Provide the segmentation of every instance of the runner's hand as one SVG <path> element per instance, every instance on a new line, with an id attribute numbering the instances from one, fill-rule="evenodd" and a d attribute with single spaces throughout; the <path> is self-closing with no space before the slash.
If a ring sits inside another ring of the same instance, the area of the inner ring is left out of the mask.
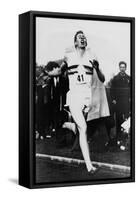
<path id="1" fill-rule="evenodd" d="M 97 70 L 99 70 L 99 62 L 97 60 L 93 60 L 93 67 Z"/>
<path id="2" fill-rule="evenodd" d="M 89 61 L 96 70 L 96 71 L 99 70 L 99 62 L 98 61 L 94 59 L 92 62 L 91 60 Z"/>

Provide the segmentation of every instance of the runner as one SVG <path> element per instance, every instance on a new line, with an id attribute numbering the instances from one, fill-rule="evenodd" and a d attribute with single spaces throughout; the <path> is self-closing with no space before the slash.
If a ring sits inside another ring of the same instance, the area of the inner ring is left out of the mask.
<path id="1" fill-rule="evenodd" d="M 62 69 L 60 73 L 65 70 L 66 70 L 68 75 L 69 81 L 69 91 L 67 94 L 67 104 L 69 107 L 72 116 L 75 122 L 79 132 L 79 140 L 80 146 L 86 165 L 87 171 L 90 173 L 94 173 L 97 169 L 92 164 L 90 158 L 90 154 L 87 139 L 87 127 L 86 120 L 90 120 L 102 117 L 109 116 L 109 110 L 106 97 L 105 90 L 103 83 L 105 80 L 104 76 L 99 68 L 99 63 L 96 58 L 91 52 L 89 48 L 87 48 L 87 39 L 82 31 L 78 31 L 74 37 L 74 42 L 75 48 L 70 49 L 66 52 L 63 64 L 61 65 L 61 69 Z M 64 67 L 66 65 L 66 69 Z"/>
<path id="2" fill-rule="evenodd" d="M 71 51 L 66 53 L 65 60 L 67 62 L 68 66 L 67 71 L 68 71 L 69 83 L 69 91 L 67 95 L 67 104 L 69 105 L 70 111 L 79 131 L 79 140 L 80 146 L 86 165 L 88 172 L 93 173 L 95 172 L 96 168 L 91 164 L 89 149 L 87 141 L 87 127 L 86 120 L 88 113 L 91 109 L 93 96 L 92 95 L 92 84 L 94 83 L 93 76 L 98 76 L 99 80 L 103 83 L 105 79 L 103 74 L 102 73 L 99 68 L 99 64 L 95 57 L 96 56 L 92 56 L 90 49 L 87 48 L 87 40 L 83 32 L 82 31 L 78 31 L 75 35 L 74 40 L 75 49 Z"/>

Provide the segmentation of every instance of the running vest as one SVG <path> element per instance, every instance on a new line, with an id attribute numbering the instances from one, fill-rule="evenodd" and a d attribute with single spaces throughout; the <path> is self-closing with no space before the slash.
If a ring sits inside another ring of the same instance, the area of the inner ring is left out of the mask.
<path id="1" fill-rule="evenodd" d="M 74 90 L 84 86 L 84 85 L 90 87 L 92 82 L 92 78 L 93 70 L 92 63 L 91 65 L 90 60 L 92 61 L 94 58 L 91 57 L 88 51 L 89 50 L 86 50 L 83 56 L 84 57 L 79 57 L 75 49 L 73 52 L 70 52 L 66 54 L 66 59 L 68 66 L 67 71 L 69 79 L 69 88 L 70 90 Z"/>

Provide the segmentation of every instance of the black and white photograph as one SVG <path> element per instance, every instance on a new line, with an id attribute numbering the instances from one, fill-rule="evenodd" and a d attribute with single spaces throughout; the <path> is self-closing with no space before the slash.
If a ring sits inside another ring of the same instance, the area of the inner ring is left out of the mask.
<path id="1" fill-rule="evenodd" d="M 138 147 L 137 133 L 138 127 L 137 118 L 138 84 L 137 73 L 137 55 L 134 51 L 138 44 L 136 37 L 138 30 L 138 22 L 137 1 L 104 0 L 90 1 L 59 0 L 41 1 L 26 0 L 1 1 L 1 29 L 0 33 L 1 65 L 1 89 L 0 108 L 1 135 L 0 156 L 1 160 L 0 171 L 0 199 L 8 200 L 14 196 L 14 200 L 40 199 L 61 200 L 83 200 L 87 199 L 126 200 L 136 199 L 138 189 L 138 175 L 137 171 L 138 161 L 137 157 Z"/>
<path id="2" fill-rule="evenodd" d="M 100 181 L 109 180 L 126 179 L 131 177 L 132 157 L 132 150 L 131 146 L 132 142 L 131 116 L 132 112 L 132 86 L 131 82 L 132 78 L 131 69 L 131 23 L 118 21 L 75 19 L 35 16 L 35 41 L 36 45 L 35 54 L 35 132 L 35 153 L 36 157 L 35 164 L 35 180 L 37 184 L 64 183 L 70 183 Z"/>

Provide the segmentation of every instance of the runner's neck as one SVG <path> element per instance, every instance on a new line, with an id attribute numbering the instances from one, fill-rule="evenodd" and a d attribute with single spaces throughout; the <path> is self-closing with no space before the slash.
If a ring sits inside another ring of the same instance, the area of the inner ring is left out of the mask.
<path id="1" fill-rule="evenodd" d="M 84 48 L 76 48 L 77 53 L 79 57 L 83 57 L 83 56 L 85 53 L 86 49 Z"/>

